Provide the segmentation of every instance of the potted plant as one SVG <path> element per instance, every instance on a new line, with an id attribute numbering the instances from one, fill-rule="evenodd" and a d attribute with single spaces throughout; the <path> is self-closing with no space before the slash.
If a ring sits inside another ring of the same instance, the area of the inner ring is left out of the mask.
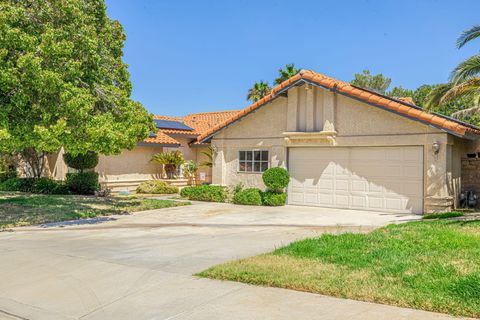
<path id="1" fill-rule="evenodd" d="M 163 165 L 166 174 L 168 179 L 175 179 L 176 172 L 177 168 L 185 162 L 183 156 L 181 152 L 177 150 L 172 152 L 164 152 L 153 155 L 152 161 Z"/>

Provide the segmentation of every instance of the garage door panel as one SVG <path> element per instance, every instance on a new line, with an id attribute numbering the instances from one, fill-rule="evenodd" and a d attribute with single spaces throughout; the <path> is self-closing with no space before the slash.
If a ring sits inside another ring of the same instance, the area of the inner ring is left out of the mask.
<path id="1" fill-rule="evenodd" d="M 423 149 L 420 147 L 416 148 L 407 148 L 403 149 L 403 160 L 408 161 L 419 162 L 423 162 Z"/>
<path id="2" fill-rule="evenodd" d="M 352 195 L 351 200 L 352 198 L 352 208 L 356 208 L 365 209 L 367 208 L 367 196 L 356 195 Z"/>
<path id="3" fill-rule="evenodd" d="M 404 174 L 402 174 L 406 177 L 417 178 L 421 178 L 419 177 L 423 176 L 423 167 L 413 164 L 408 164 L 404 166 Z"/>
<path id="4" fill-rule="evenodd" d="M 363 180 L 359 180 L 357 181 L 353 180 L 351 186 L 351 191 L 354 192 L 368 192 L 368 182 Z"/>
<path id="5" fill-rule="evenodd" d="M 334 180 L 333 178 L 331 179 L 320 179 L 318 183 L 318 188 L 321 190 L 325 189 L 328 190 L 333 190 L 334 188 Z"/>
<path id="6" fill-rule="evenodd" d="M 382 193 L 384 190 L 383 186 L 373 182 L 369 182 L 369 193 Z"/>
<path id="7" fill-rule="evenodd" d="M 334 196 L 335 202 L 334 204 L 339 207 L 348 207 L 350 206 L 350 202 L 349 200 L 350 196 L 349 195 L 345 195 L 335 194 Z"/>
<path id="8" fill-rule="evenodd" d="M 329 194 L 324 194 L 320 193 L 319 195 L 318 193 L 318 204 L 322 206 L 334 206 L 335 200 L 334 202 L 334 197 L 333 193 Z"/>
<path id="9" fill-rule="evenodd" d="M 338 179 L 334 180 L 335 187 L 334 190 L 337 192 L 343 192 L 348 193 L 349 191 L 349 184 L 350 184 L 349 180 L 345 179 Z"/>
<path id="10" fill-rule="evenodd" d="M 423 208 L 423 147 L 358 147 L 346 148 L 340 147 L 332 148 L 290 148 L 289 166 L 292 179 L 289 188 L 289 203 L 342 208 L 350 208 L 370 210 L 421 213 Z"/>
<path id="11" fill-rule="evenodd" d="M 368 200 L 369 204 L 369 209 L 374 210 L 380 210 L 384 208 L 384 201 L 383 197 L 381 197 L 369 196 Z"/>

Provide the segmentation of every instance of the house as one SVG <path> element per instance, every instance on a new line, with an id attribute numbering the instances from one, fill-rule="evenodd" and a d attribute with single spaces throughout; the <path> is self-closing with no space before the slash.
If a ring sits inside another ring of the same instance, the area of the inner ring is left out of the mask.
<path id="1" fill-rule="evenodd" d="M 406 213 L 440 212 L 451 210 L 456 204 L 460 190 L 473 186 L 462 184 L 462 175 L 472 171 L 471 163 L 465 165 L 467 157 L 478 157 L 480 128 L 437 114 L 429 113 L 407 100 L 400 100 L 378 94 L 308 70 L 303 71 L 274 88 L 270 94 L 199 136 L 196 141 L 201 144 L 210 143 L 215 152 L 212 180 L 215 185 L 234 185 L 240 182 L 248 186 L 263 188 L 261 173 L 268 167 L 282 166 L 289 170 L 292 179 L 287 191 L 289 204 Z M 480 170 L 480 161 L 476 161 L 474 171 Z"/>
<path id="2" fill-rule="evenodd" d="M 191 114 L 184 117 L 155 116 L 158 131 L 133 149 L 116 156 L 102 156 L 96 170 L 100 175 L 101 182 L 112 188 L 132 190 L 142 181 L 164 177 L 160 165 L 149 162 L 155 153 L 176 150 L 182 151 L 186 160 L 204 161 L 202 152 L 210 145 L 213 150 L 213 168 L 200 168 L 201 180 L 228 187 L 240 183 L 250 187 L 264 188 L 262 172 L 271 167 L 281 166 L 289 170 L 292 179 L 287 191 L 289 204 L 403 213 L 441 212 L 450 210 L 457 205 L 459 192 L 472 188 L 480 193 L 480 128 L 442 115 L 427 112 L 408 99 L 395 99 L 307 70 L 301 72 L 273 89 L 271 94 L 242 110 Z"/>

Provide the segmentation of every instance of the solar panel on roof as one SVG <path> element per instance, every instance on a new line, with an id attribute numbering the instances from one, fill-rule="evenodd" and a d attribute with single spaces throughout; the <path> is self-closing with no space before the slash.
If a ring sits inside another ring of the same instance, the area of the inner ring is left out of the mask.
<path id="1" fill-rule="evenodd" d="M 193 131 L 194 129 L 188 126 L 183 123 L 177 121 L 167 120 L 154 120 L 157 129 L 173 129 L 180 130 Z"/>
<path id="2" fill-rule="evenodd" d="M 149 137 L 153 138 L 151 137 L 157 137 L 157 134 L 153 133 L 149 133 Z"/>

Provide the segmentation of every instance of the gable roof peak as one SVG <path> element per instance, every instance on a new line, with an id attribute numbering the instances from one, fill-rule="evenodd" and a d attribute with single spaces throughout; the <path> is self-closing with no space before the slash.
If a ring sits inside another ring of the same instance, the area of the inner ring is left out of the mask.
<path id="1" fill-rule="evenodd" d="M 460 137 L 473 136 L 480 138 L 480 128 L 442 115 L 428 112 L 419 107 L 406 102 L 373 92 L 363 88 L 351 85 L 350 83 L 335 79 L 308 69 L 302 69 L 299 73 L 286 80 L 272 89 L 271 93 L 237 113 L 222 123 L 201 134 L 198 138 L 198 142 L 204 142 L 226 127 L 275 99 L 282 93 L 302 81 L 310 83 L 322 88 L 333 91 L 337 93 L 383 109 L 437 128 Z"/>

